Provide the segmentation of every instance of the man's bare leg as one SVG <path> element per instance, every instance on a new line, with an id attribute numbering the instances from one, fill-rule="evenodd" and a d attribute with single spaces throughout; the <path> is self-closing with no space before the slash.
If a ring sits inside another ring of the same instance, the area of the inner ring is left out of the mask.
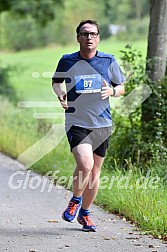
<path id="1" fill-rule="evenodd" d="M 97 154 L 93 154 L 94 162 L 93 168 L 92 169 L 90 173 L 88 174 L 89 178 L 87 181 L 87 185 L 84 188 L 84 190 L 82 194 L 82 205 L 79 211 L 79 213 L 77 218 L 78 222 L 84 227 L 82 229 L 85 231 L 91 231 L 96 232 L 96 230 L 97 230 L 95 225 L 91 219 L 90 215 L 90 211 L 89 209 L 91 206 L 97 194 L 99 186 L 99 184 L 100 170 L 103 163 L 104 158 L 101 157 L 96 155 Z"/>
<path id="2" fill-rule="evenodd" d="M 84 143 L 86 144 L 81 144 L 73 148 L 73 154 L 77 165 L 73 175 L 73 193 L 75 196 L 76 197 L 80 197 L 83 193 L 88 183 L 90 175 L 94 165 L 94 158 L 92 148 L 93 147 L 89 144 Z"/>
<path id="3" fill-rule="evenodd" d="M 95 154 L 93 154 L 94 158 L 94 165 L 89 177 L 89 180 L 87 186 L 86 186 L 82 195 L 82 208 L 85 209 L 89 209 L 91 206 L 98 192 L 99 184 L 100 171 L 103 164 L 104 158 L 105 157 L 101 157 Z"/>

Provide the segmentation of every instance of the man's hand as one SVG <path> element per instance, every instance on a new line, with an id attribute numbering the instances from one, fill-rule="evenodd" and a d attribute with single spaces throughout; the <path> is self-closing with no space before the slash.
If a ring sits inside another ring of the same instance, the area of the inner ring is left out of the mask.
<path id="1" fill-rule="evenodd" d="M 102 99 L 106 99 L 107 97 L 115 95 L 114 94 L 114 90 L 112 86 L 111 88 L 105 80 L 103 82 L 102 92 L 101 90 L 101 95 Z"/>
<path id="2" fill-rule="evenodd" d="M 60 102 L 62 107 L 65 109 L 69 108 L 68 107 L 66 100 L 66 93 L 63 91 L 62 91 L 60 96 L 58 98 Z"/>

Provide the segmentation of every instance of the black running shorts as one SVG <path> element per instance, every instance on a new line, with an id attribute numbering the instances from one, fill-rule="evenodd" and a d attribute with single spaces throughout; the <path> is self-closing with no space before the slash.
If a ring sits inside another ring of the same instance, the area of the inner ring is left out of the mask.
<path id="1" fill-rule="evenodd" d="M 68 130 L 67 135 L 67 137 L 72 151 L 73 148 L 80 144 L 84 143 L 88 143 L 92 145 L 93 152 L 97 155 L 103 157 L 105 157 L 106 151 L 108 147 L 109 138 L 111 134 L 111 127 L 98 128 L 92 129 L 86 129 L 78 126 L 74 126 L 74 125 Z"/>

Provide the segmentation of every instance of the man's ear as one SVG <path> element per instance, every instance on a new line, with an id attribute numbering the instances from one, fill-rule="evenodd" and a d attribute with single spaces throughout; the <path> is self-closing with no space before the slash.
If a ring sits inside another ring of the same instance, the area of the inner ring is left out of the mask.
<path id="1" fill-rule="evenodd" d="M 100 42 L 100 34 L 98 37 L 98 42 Z"/>
<path id="2" fill-rule="evenodd" d="M 77 35 L 77 42 L 79 42 L 79 35 Z"/>

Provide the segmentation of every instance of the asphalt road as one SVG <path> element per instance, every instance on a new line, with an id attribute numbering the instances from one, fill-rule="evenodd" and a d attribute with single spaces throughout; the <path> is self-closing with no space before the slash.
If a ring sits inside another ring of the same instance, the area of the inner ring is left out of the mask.
<path id="1" fill-rule="evenodd" d="M 56 251 L 74 252 L 78 251 L 93 252 L 135 252 L 167 252 L 167 245 L 156 239 L 151 236 L 142 235 L 134 226 L 114 215 L 106 212 L 94 205 L 92 207 L 92 214 L 94 222 L 97 224 L 98 231 L 95 233 L 86 233 L 81 230 L 81 226 L 77 221 L 73 223 L 68 223 L 62 220 L 61 215 L 67 205 L 68 201 L 71 196 L 71 192 L 66 190 L 62 187 L 58 186 L 53 186 L 50 181 L 45 179 L 39 175 L 26 171 L 12 159 L 0 154 L 0 252 L 58 252 Z"/>

